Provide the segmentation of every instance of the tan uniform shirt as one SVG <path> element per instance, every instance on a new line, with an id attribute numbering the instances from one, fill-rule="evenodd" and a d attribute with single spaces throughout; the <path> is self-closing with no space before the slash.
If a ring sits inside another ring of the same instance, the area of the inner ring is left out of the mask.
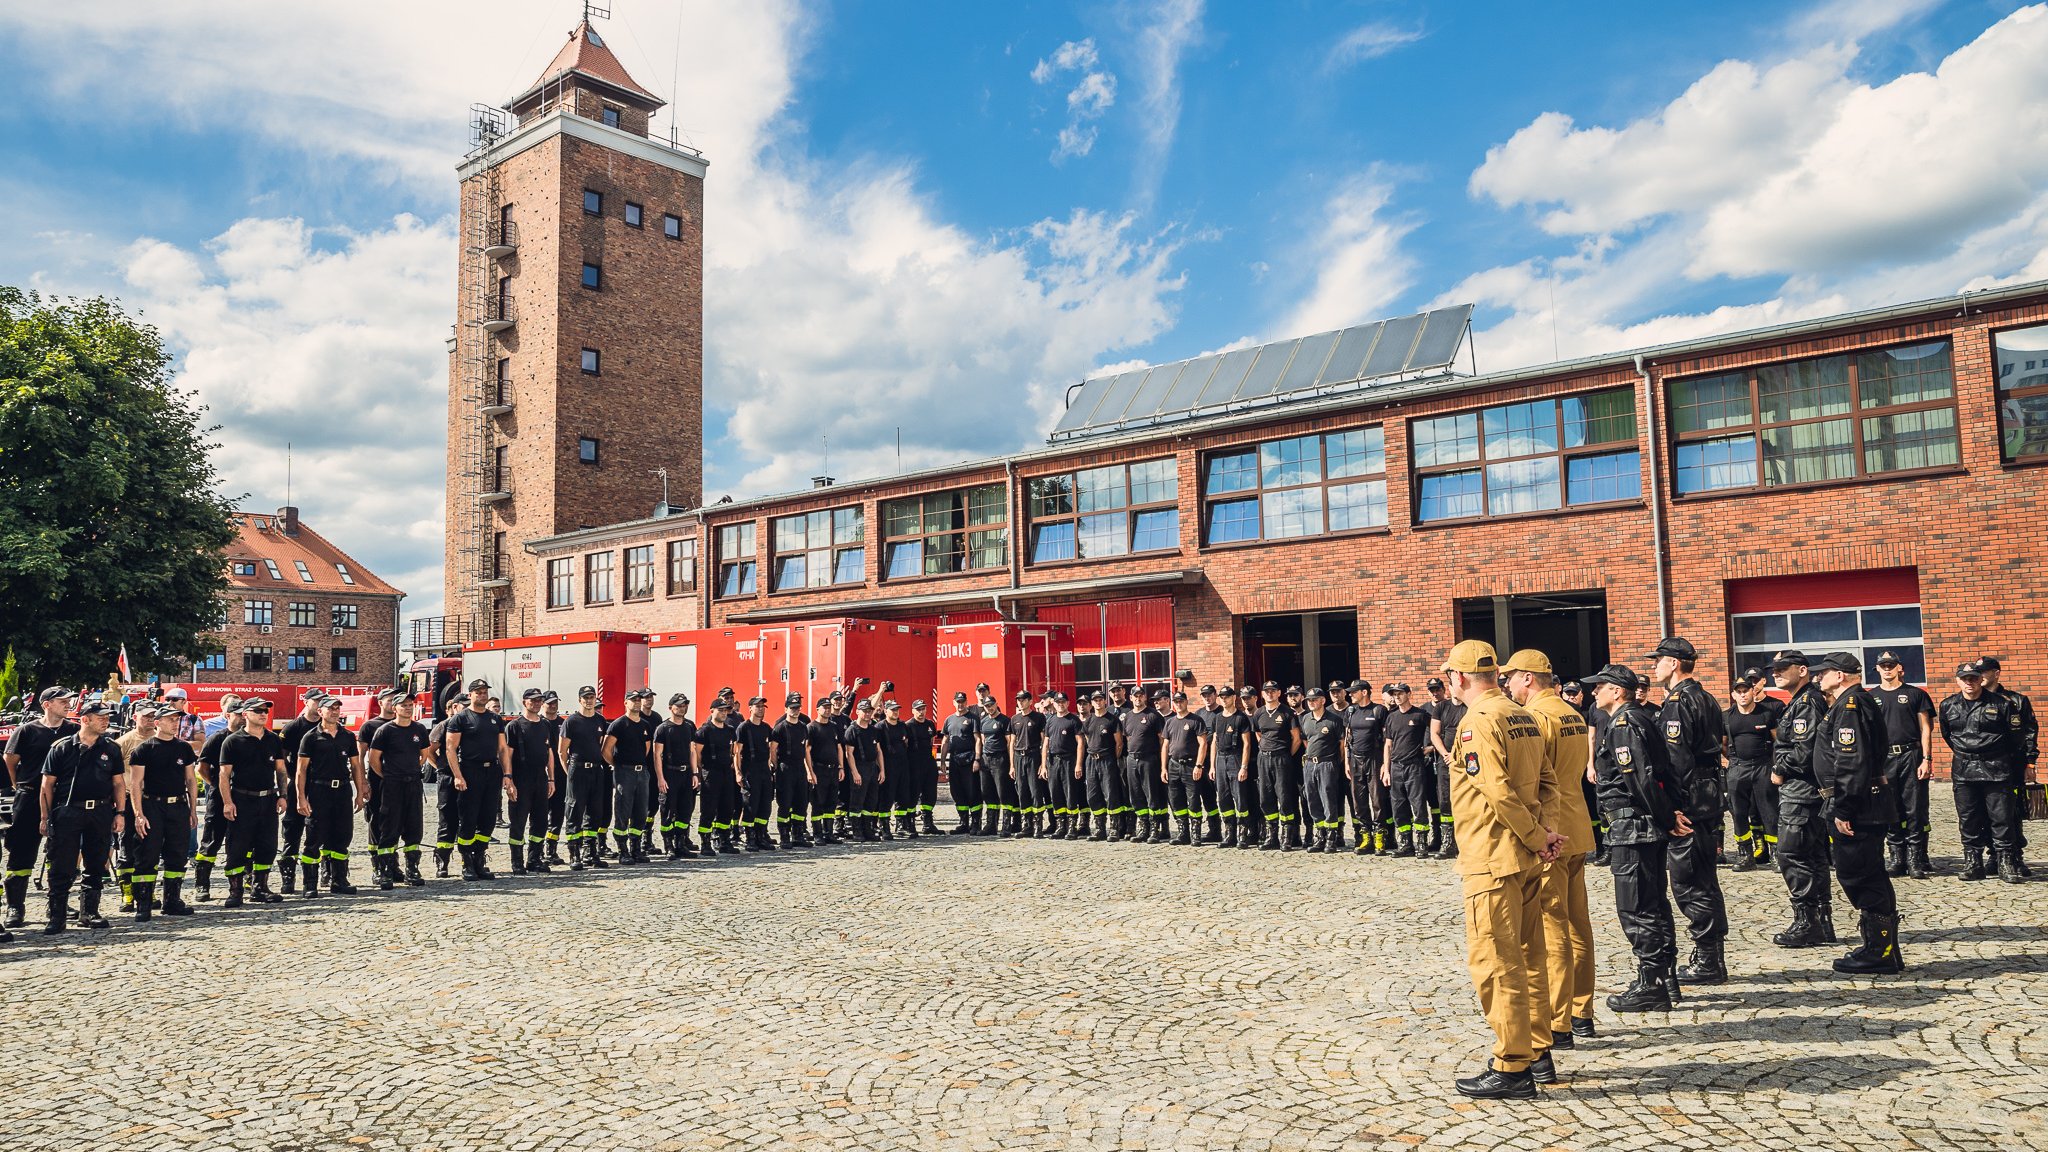
<path id="1" fill-rule="evenodd" d="M 1582 785 L 1590 747 L 1590 729 L 1578 711 L 1562 699 L 1554 689 L 1546 689 L 1531 697 L 1525 709 L 1536 718 L 1551 756 L 1557 782 L 1555 803 L 1545 806 L 1544 825 L 1566 837 L 1567 842 L 1560 852 L 1561 857 L 1592 852 L 1597 847 Z"/>
<path id="2" fill-rule="evenodd" d="M 1510 876 L 1538 867 L 1546 836 L 1542 822 L 1541 778 L 1547 754 L 1542 732 L 1535 718 L 1495 688 L 1471 703 L 1450 745 L 1451 802 L 1458 838 L 1460 875 Z"/>

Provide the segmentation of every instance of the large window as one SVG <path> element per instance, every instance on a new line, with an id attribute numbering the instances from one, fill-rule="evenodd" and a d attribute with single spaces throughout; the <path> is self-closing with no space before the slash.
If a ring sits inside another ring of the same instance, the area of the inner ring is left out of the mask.
<path id="1" fill-rule="evenodd" d="M 1417 420 L 1411 425 L 1416 520 L 1424 522 L 1522 514 L 1640 499 L 1641 483 L 1634 390 L 1619 388 L 1585 395 L 1501 405 L 1479 411 Z"/>
<path id="2" fill-rule="evenodd" d="M 333 604 L 330 611 L 331 626 L 336 628 L 353 629 L 359 626 L 359 606 L 354 604 Z"/>
<path id="3" fill-rule="evenodd" d="M 756 547 L 755 524 L 749 522 L 719 527 L 717 531 L 718 597 L 729 597 L 754 594 L 756 590 Z"/>
<path id="4" fill-rule="evenodd" d="M 222 651 L 214 651 L 206 654 L 193 666 L 195 670 L 212 671 L 225 671 L 227 666 L 226 652 Z"/>
<path id="5" fill-rule="evenodd" d="M 1927 678 L 1920 606 L 1916 603 L 1873 606 L 1731 615 L 1735 668 L 1770 668 L 1774 653 L 1794 647 L 1814 656 L 1829 651 L 1846 650 L 1859 654 L 1866 683 L 1877 684 L 1876 659 L 1888 650 L 1898 658 L 1906 681 L 1925 684 Z"/>
<path id="6" fill-rule="evenodd" d="M 243 671 L 248 672 L 268 672 L 272 671 L 273 651 L 270 646 L 250 646 L 243 649 Z"/>
<path id="7" fill-rule="evenodd" d="M 693 539 L 669 541 L 667 548 L 668 595 L 673 596 L 694 592 L 697 582 L 697 541 Z"/>
<path id="8" fill-rule="evenodd" d="M 1008 527 L 1003 484 L 994 484 L 885 502 L 882 507 L 884 526 L 884 579 L 903 579 L 1002 567 L 1008 563 Z"/>
<path id="9" fill-rule="evenodd" d="M 1030 527 L 1030 559 L 1033 564 L 1112 557 L 1130 553 L 1178 549 L 1180 542 L 1177 471 L 1172 457 L 1127 465 L 1122 464 L 1032 479 L 1027 484 Z"/>
<path id="10" fill-rule="evenodd" d="M 2002 457 L 2007 461 L 2048 459 L 2048 324 L 1996 333 L 1993 338 Z"/>
<path id="11" fill-rule="evenodd" d="M 352 648 L 334 648 L 331 653 L 331 663 L 332 671 L 342 673 L 353 673 L 359 670 L 357 650 Z"/>
<path id="12" fill-rule="evenodd" d="M 312 627 L 316 625 L 317 617 L 317 604 L 310 602 L 289 602 L 288 607 L 288 623 L 295 627 Z"/>
<path id="13" fill-rule="evenodd" d="M 864 512 L 859 506 L 776 518 L 771 522 L 774 548 L 774 588 L 778 591 L 843 584 L 861 584 L 865 579 Z"/>
<path id="14" fill-rule="evenodd" d="M 317 651 L 311 648 L 292 648 L 287 650 L 286 661 L 286 672 L 311 672 L 316 670 Z"/>
<path id="15" fill-rule="evenodd" d="M 625 567 L 624 600 L 648 599 L 654 595 L 656 574 L 654 545 L 628 547 L 625 551 Z"/>
<path id="16" fill-rule="evenodd" d="M 552 609 L 573 607 L 574 599 L 574 557 L 564 557 L 547 560 L 547 607 Z"/>
<path id="17" fill-rule="evenodd" d="M 607 551 L 589 554 L 585 558 L 585 604 L 610 603 L 613 598 L 614 553 Z"/>
<path id="18" fill-rule="evenodd" d="M 1388 523 L 1383 430 L 1378 426 L 1284 439 L 1214 454 L 1206 458 L 1204 477 L 1204 540 L 1210 545 L 1281 539 L 1383 527 Z"/>
<path id="19" fill-rule="evenodd" d="M 244 625 L 272 625 L 274 615 L 273 602 L 268 600 L 244 600 Z"/>
<path id="20" fill-rule="evenodd" d="M 1959 463 L 1951 342 L 1938 341 L 1769 366 L 1671 382 L 1672 419 L 1677 433 L 1675 483 L 1676 494 L 1807 484 L 1953 466 Z"/>

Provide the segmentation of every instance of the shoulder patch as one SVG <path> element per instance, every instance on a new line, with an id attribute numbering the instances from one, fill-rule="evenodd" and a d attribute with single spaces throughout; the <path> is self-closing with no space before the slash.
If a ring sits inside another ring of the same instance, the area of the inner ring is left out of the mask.
<path id="1" fill-rule="evenodd" d="M 1462 729 L 1459 734 L 1459 739 L 1462 743 L 1473 739 L 1473 731 L 1469 729 Z"/>
<path id="2" fill-rule="evenodd" d="M 1844 747 L 1852 747 L 1856 742 L 1856 732 L 1854 728 L 1845 726 L 1838 729 L 1837 743 Z"/>
<path id="3" fill-rule="evenodd" d="M 1678 719 L 1666 720 L 1664 727 L 1666 739 L 1671 742 L 1679 741 L 1682 737 L 1682 725 Z"/>
<path id="4" fill-rule="evenodd" d="M 1803 738 L 1808 735 L 1810 725 L 1808 717 L 1802 716 L 1794 719 L 1792 727 L 1793 735 L 1797 738 Z"/>
<path id="5" fill-rule="evenodd" d="M 1631 748 L 1624 746 L 1616 749 L 1614 754 L 1616 763 L 1622 767 L 1629 767 L 1632 763 L 1633 757 Z"/>
<path id="6" fill-rule="evenodd" d="M 1464 770 L 1468 776 L 1477 775 L 1480 770 L 1480 758 L 1477 752 L 1468 752 L 1465 757 L 1464 764 Z"/>

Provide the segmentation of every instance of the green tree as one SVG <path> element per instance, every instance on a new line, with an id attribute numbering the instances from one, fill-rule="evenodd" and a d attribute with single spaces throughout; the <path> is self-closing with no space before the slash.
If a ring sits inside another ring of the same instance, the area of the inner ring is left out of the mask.
<path id="1" fill-rule="evenodd" d="M 117 303 L 102 298 L 60 301 L 0 286 L 0 646 L 18 651 L 28 685 L 101 683 L 125 643 L 136 673 L 175 670 L 201 653 L 200 635 L 215 626 L 226 582 L 225 550 L 235 537 L 231 502 L 220 494 L 200 404 L 172 384 L 169 358 L 156 331 L 129 318 Z"/>

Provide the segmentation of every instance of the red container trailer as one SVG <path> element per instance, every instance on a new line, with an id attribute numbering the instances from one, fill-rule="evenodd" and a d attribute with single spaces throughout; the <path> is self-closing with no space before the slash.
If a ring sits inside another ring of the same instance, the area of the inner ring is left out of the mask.
<path id="1" fill-rule="evenodd" d="M 706 716 L 710 699 L 723 687 L 730 687 L 742 705 L 754 695 L 769 699 L 772 713 L 780 713 L 783 697 L 793 691 L 803 694 L 806 711 L 814 711 L 819 700 L 833 691 L 850 688 L 863 676 L 872 682 L 860 691 L 863 696 L 873 695 L 885 680 L 895 684 L 891 697 L 906 701 L 933 696 L 934 629 L 925 625 L 853 619 L 831 619 L 786 624 L 707 629 L 657 634 L 648 641 L 648 682 L 663 709 L 669 696 L 679 690 L 690 696 L 694 716 Z"/>
<path id="2" fill-rule="evenodd" d="M 803 693 L 807 708 L 814 709 L 818 701 L 835 690 L 851 690 L 863 676 L 871 682 L 857 691 L 862 698 L 876 694 L 884 682 L 893 682 L 894 690 L 883 694 L 884 699 L 897 699 L 907 704 L 917 699 L 933 700 L 935 691 L 935 628 L 923 624 L 843 618 L 808 622 L 791 628 L 792 641 L 799 643 L 802 656 L 792 662 L 796 669 L 791 678 L 795 690 Z"/>
<path id="3" fill-rule="evenodd" d="M 938 627 L 936 641 L 936 688 L 945 713 L 950 711 L 953 694 L 964 691 L 972 701 L 979 685 L 985 683 L 1006 712 L 1012 711 L 1016 691 L 1029 690 L 1036 697 L 1051 689 L 1074 693 L 1074 627 L 1063 623 L 989 622 Z"/>
<path id="4" fill-rule="evenodd" d="M 514 638 L 465 644 L 462 665 L 463 687 L 478 678 L 488 681 L 507 716 L 519 712 L 522 692 L 530 687 L 558 693 L 563 713 L 576 709 L 578 689 L 584 685 L 599 687 L 602 713 L 614 717 L 623 713 L 625 692 L 646 685 L 648 639 L 641 633 L 599 631 Z"/>
<path id="5" fill-rule="evenodd" d="M 700 721 L 708 717 L 710 701 L 721 687 L 731 687 L 742 704 L 753 695 L 760 695 L 759 628 L 740 626 L 732 627 L 656 633 L 649 638 L 646 684 L 656 692 L 655 706 L 666 717 L 669 697 L 682 691 L 691 701 L 691 715 Z"/>

